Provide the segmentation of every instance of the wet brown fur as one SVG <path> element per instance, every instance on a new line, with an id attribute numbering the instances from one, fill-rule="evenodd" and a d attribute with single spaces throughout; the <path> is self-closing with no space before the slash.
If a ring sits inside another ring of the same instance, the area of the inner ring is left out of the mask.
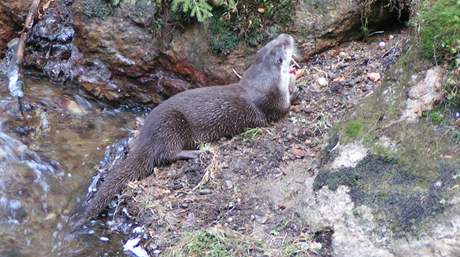
<path id="1" fill-rule="evenodd" d="M 115 194 L 119 193 L 129 181 L 139 180 L 151 174 L 155 166 L 166 164 L 177 159 L 177 154 L 186 149 L 194 149 L 199 143 L 215 141 L 225 136 L 232 136 L 243 132 L 246 128 L 263 127 L 282 118 L 289 112 L 289 94 L 280 89 L 282 79 L 282 66 L 290 62 L 291 54 L 294 47 L 294 42 L 291 36 L 282 34 L 258 51 L 255 62 L 244 74 L 239 83 L 235 84 L 194 89 L 182 92 L 168 99 L 153 109 L 146 119 L 143 127 L 135 142 L 133 149 L 129 152 L 125 161 L 115 167 L 107 176 L 93 198 L 89 202 L 85 212 L 85 218 L 92 218 L 98 215 L 107 205 Z M 294 83 L 295 79 L 289 75 L 289 83 Z"/>

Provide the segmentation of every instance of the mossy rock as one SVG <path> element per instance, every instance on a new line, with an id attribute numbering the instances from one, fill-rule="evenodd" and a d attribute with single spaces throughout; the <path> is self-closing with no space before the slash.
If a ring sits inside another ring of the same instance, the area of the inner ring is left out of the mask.
<path id="1" fill-rule="evenodd" d="M 83 13 L 89 17 L 93 17 L 103 19 L 105 19 L 114 13 L 114 8 L 110 2 L 103 0 L 84 0 L 82 4 L 83 8 Z"/>
<path id="2" fill-rule="evenodd" d="M 369 155 L 354 167 L 331 169 L 327 168 L 319 173 L 315 180 L 314 189 L 318 190 L 325 185 L 334 190 L 342 184 L 350 188 L 350 194 L 356 206 L 365 205 L 371 207 L 377 221 L 391 229 L 397 236 L 423 228 L 424 221 L 440 213 L 447 207 L 445 203 L 458 191 L 458 177 L 460 170 L 460 155 L 455 138 L 457 129 L 445 125 L 447 116 L 435 109 L 415 123 L 406 122 L 402 117 L 406 106 L 407 92 L 422 79 L 426 71 L 431 68 L 431 63 L 424 60 L 414 47 L 410 48 L 400 59 L 396 65 L 385 74 L 383 83 L 372 95 L 363 101 L 336 126 L 329 147 L 329 163 L 339 154 L 333 151 L 338 151 L 349 144 L 363 144 L 369 151 Z M 337 143 L 337 137 L 340 144 L 339 150 L 331 151 Z"/>
<path id="3" fill-rule="evenodd" d="M 377 221 L 386 225 L 396 234 L 408 232 L 413 232 L 415 227 L 425 220 L 441 212 L 445 207 L 445 201 L 452 193 L 451 189 L 459 182 L 455 179 L 458 171 L 455 167 L 445 162 L 438 162 L 436 170 L 436 177 L 429 178 L 406 168 L 395 159 L 390 159 L 375 155 L 369 155 L 355 167 L 342 168 L 336 171 L 323 171 L 318 174 L 314 184 L 314 190 L 318 190 L 324 186 L 328 186 L 331 190 L 336 190 L 338 186 L 344 185 L 350 188 L 350 195 L 356 206 L 365 205 L 373 208 Z"/>

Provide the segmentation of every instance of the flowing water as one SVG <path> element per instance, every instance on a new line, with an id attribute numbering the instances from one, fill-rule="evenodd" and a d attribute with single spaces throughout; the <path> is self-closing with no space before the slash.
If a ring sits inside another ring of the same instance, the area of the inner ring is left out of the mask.
<path id="1" fill-rule="evenodd" d="M 28 78 L 25 82 L 26 102 L 34 107 L 26 113 L 27 119 L 21 119 L 18 113 L 16 100 L 9 96 L 5 86 L 9 82 L 1 79 L 0 100 L 0 256 L 125 256 L 122 251 L 124 240 L 122 235 L 110 230 L 109 226 L 94 224 L 89 230 L 72 233 L 69 218 L 74 208 L 84 198 L 90 180 L 104 156 L 104 147 L 128 135 L 128 129 L 134 126 L 135 117 L 133 113 L 110 108 L 103 108 L 99 105 L 85 99 L 84 94 L 79 94 L 63 86 L 52 85 L 48 80 Z"/>

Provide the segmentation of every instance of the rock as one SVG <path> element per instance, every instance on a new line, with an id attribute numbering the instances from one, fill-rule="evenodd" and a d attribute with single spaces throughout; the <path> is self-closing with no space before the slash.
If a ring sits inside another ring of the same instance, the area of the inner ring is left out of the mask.
<path id="1" fill-rule="evenodd" d="M 74 42 L 83 55 L 78 73 L 77 80 L 87 91 L 99 98 L 113 102 L 122 102 L 127 100 L 132 103 L 157 104 L 167 97 L 187 89 L 214 84 L 223 84 L 237 79 L 232 73 L 230 66 L 220 65 L 221 59 L 209 55 L 207 35 L 199 26 L 192 26 L 186 32 L 174 33 L 175 38 L 167 37 L 159 37 L 147 27 L 152 23 L 153 17 L 141 19 L 138 14 L 140 8 L 150 15 L 156 12 L 156 5 L 149 1 L 138 1 L 134 5 L 123 4 L 111 11 L 109 16 L 102 18 L 88 15 L 88 11 L 94 4 L 106 6 L 104 2 L 87 0 L 75 2 L 72 8 L 74 16 L 73 23 L 76 34 Z M 162 48 L 163 44 L 170 47 Z"/>
<path id="2" fill-rule="evenodd" d="M 411 122 L 416 122 L 422 115 L 423 111 L 428 111 L 432 109 L 435 103 L 439 103 L 443 98 L 442 88 L 442 84 L 443 75 L 445 71 L 439 66 L 435 66 L 437 67 L 432 68 L 427 71 L 424 79 L 410 89 L 408 94 L 408 98 L 406 102 L 406 107 L 403 113 L 402 119 Z"/>
<path id="3" fill-rule="evenodd" d="M 321 77 L 317 79 L 317 83 L 322 87 L 324 87 L 328 85 L 328 80 L 326 78 L 322 77 Z"/>
<path id="4" fill-rule="evenodd" d="M 18 32 L 22 30 L 23 22 L 24 22 L 28 12 L 30 4 L 32 3 L 32 0 L 2 0 L 0 3 L 0 58 L 4 57 L 4 51 L 8 42 L 12 39 L 18 36 Z"/>
<path id="5" fill-rule="evenodd" d="M 298 1 L 294 9 L 295 13 L 294 23 L 292 27 L 295 32 L 305 58 L 309 57 L 316 53 L 337 45 L 341 42 L 352 39 L 357 39 L 362 37 L 361 29 L 360 31 L 363 6 L 360 1 Z M 398 11 L 388 7 L 386 1 L 373 1 L 369 8 L 370 12 L 367 17 L 370 17 L 368 27 L 369 31 L 375 31 L 379 28 L 383 28 L 385 24 L 392 23 L 398 20 Z"/>
<path id="6" fill-rule="evenodd" d="M 386 44 L 386 43 L 382 41 L 382 42 L 379 43 L 379 47 L 383 49 L 385 48 Z"/>
<path id="7" fill-rule="evenodd" d="M 135 255 L 133 256 L 140 257 L 147 257 L 149 256 L 147 252 L 140 244 L 141 238 L 139 237 L 134 239 L 129 239 L 124 245 L 122 250 L 130 252 Z"/>
<path id="8" fill-rule="evenodd" d="M 334 160 L 331 164 L 329 168 L 334 169 L 349 167 L 355 167 L 360 161 L 366 157 L 368 153 L 368 149 L 366 147 L 359 143 L 353 143 L 351 144 L 346 145 L 342 146 L 339 146 L 337 150 L 340 154 Z"/>
<path id="9" fill-rule="evenodd" d="M 305 183 L 306 196 L 304 202 L 305 206 L 305 210 L 311 210 L 304 213 L 304 217 L 313 230 L 321 230 L 327 227 L 332 227 L 333 233 L 332 241 L 333 249 L 336 256 L 351 257 L 366 257 L 370 256 L 389 257 L 393 257 L 390 251 L 379 246 L 374 240 L 371 233 L 379 226 L 373 222 L 373 217 L 370 209 L 365 207 L 355 208 L 354 204 L 349 194 L 350 190 L 345 186 L 340 186 L 335 190 L 330 190 L 326 186 L 317 191 L 314 190 L 314 180 L 308 177 Z"/>
<path id="10" fill-rule="evenodd" d="M 168 22 L 169 17 L 161 12 L 154 1 L 122 1 L 117 8 L 103 0 L 85 0 L 79 1 L 55 0 L 39 22 L 34 27 L 26 57 L 26 65 L 42 72 L 56 82 L 63 82 L 71 80 L 96 97 L 115 104 L 157 104 L 165 98 L 187 89 L 204 86 L 230 83 L 238 80 L 232 70 L 244 71 L 253 59 L 257 48 L 250 47 L 241 40 L 237 48 L 224 56 L 217 56 L 211 52 L 209 28 L 205 25 L 196 23 L 188 24 L 182 29 Z M 356 1 L 324 2 L 294 1 L 292 24 L 279 31 L 293 33 L 304 58 L 344 41 L 361 37 L 361 32 L 355 28 L 361 26 L 361 5 Z M 0 24 L 8 22 L 7 26 L 0 26 L 1 41 L 12 36 L 12 31 L 18 31 L 26 10 L 30 1 L 15 1 L 9 0 L 0 4 Z M 397 20 L 398 14 L 385 7 L 383 1 L 374 1 L 370 9 L 369 29 Z M 21 16 L 9 17 L 20 12 Z"/>
<path id="11" fill-rule="evenodd" d="M 331 136 L 332 140 L 327 148 L 329 153 L 313 182 L 309 181 L 305 183 L 308 192 L 305 198 L 305 211 L 303 219 L 316 231 L 329 227 L 333 230 L 332 246 L 335 256 L 372 256 L 457 256 L 460 250 L 456 242 L 460 241 L 460 192 L 458 186 L 458 171 L 460 167 L 460 154 L 452 127 L 435 125 L 432 121 L 418 119 L 422 111 L 431 110 L 440 99 L 445 71 L 441 65 L 433 67 L 414 52 L 409 52 L 395 66 L 386 72 L 380 88 L 354 106 L 339 124 Z"/>
<path id="12" fill-rule="evenodd" d="M 340 57 L 344 59 L 348 59 L 349 57 L 349 55 L 345 52 L 341 51 L 339 54 L 339 58 Z"/>
<path id="13" fill-rule="evenodd" d="M 308 153 L 304 150 L 300 148 L 296 148 L 292 149 L 292 154 L 297 158 L 302 158 L 306 156 L 307 154 Z"/>
<path id="14" fill-rule="evenodd" d="M 73 76 L 75 76 L 73 68 L 79 56 L 78 50 L 73 46 L 72 41 L 74 37 L 74 30 L 72 26 L 72 14 L 70 8 L 72 4 L 72 0 L 60 0 L 51 2 L 47 10 L 34 25 L 29 34 L 24 64 L 27 68 L 41 71 L 54 82 L 61 83 L 71 80 Z"/>
<path id="15" fill-rule="evenodd" d="M 367 77 L 368 79 L 374 82 L 376 82 L 380 81 L 381 77 L 379 73 L 373 72 L 369 73 L 368 72 Z"/>
<path id="16" fill-rule="evenodd" d="M 74 101 L 66 97 L 62 100 L 63 107 L 67 109 L 68 112 L 75 115 L 82 115 L 87 113 L 83 108 Z"/>

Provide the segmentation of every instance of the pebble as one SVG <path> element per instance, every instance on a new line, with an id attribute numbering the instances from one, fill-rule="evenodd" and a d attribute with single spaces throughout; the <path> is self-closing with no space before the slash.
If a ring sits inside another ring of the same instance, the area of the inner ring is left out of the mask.
<path id="1" fill-rule="evenodd" d="M 328 82 L 326 78 L 322 77 L 321 77 L 317 79 L 317 83 L 321 86 L 327 86 L 328 84 Z"/>
<path id="2" fill-rule="evenodd" d="M 389 36 L 389 40 L 391 40 L 395 38 L 393 37 L 395 36 L 391 35 Z"/>
<path id="3" fill-rule="evenodd" d="M 383 41 L 379 43 L 379 47 L 381 48 L 385 48 L 386 45 L 385 42 L 384 43 Z"/>
<path id="4" fill-rule="evenodd" d="M 99 239 L 104 242 L 110 241 L 109 240 L 109 238 L 107 237 L 100 237 Z"/>
<path id="5" fill-rule="evenodd" d="M 381 78 L 380 74 L 375 72 L 372 72 L 367 74 L 367 78 L 372 81 L 375 82 L 379 81 Z"/>
<path id="6" fill-rule="evenodd" d="M 205 189 L 207 188 L 200 190 L 197 192 L 201 195 L 205 195 L 210 194 L 213 192 L 209 189 Z"/>
<path id="7" fill-rule="evenodd" d="M 345 52 L 341 51 L 339 54 L 340 57 L 343 58 L 348 58 L 348 54 Z"/>

